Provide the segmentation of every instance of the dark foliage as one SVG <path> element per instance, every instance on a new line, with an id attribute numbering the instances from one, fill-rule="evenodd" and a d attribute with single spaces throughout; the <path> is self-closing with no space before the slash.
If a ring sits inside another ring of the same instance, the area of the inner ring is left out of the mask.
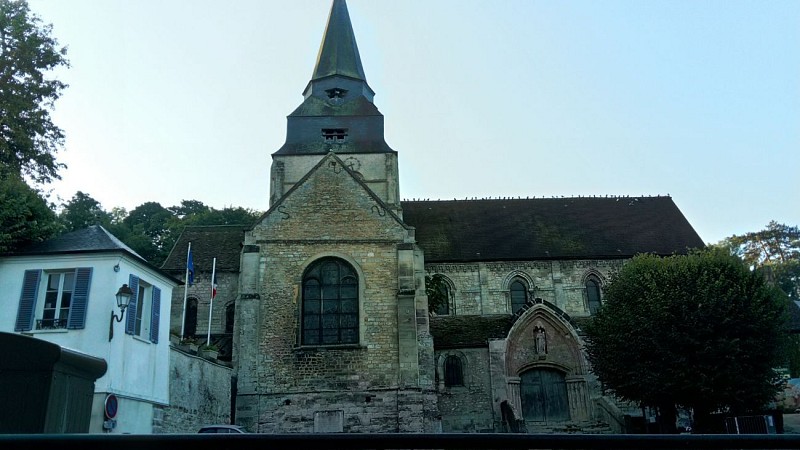
<path id="1" fill-rule="evenodd" d="M 773 368 L 780 366 L 782 348 L 785 343 L 786 304 L 784 295 L 768 285 L 760 274 L 748 270 L 737 258 L 717 248 L 684 256 L 660 257 L 649 255 L 636 256 L 616 274 L 604 292 L 604 305 L 586 330 L 588 334 L 587 350 L 593 369 L 606 389 L 620 398 L 658 408 L 668 416 L 678 407 L 692 408 L 699 423 L 712 412 L 719 410 L 739 412 L 761 408 L 772 399 L 776 391 Z"/>
<path id="2" fill-rule="evenodd" d="M 56 161 L 55 154 L 63 146 L 64 132 L 52 122 L 50 111 L 66 85 L 59 80 L 46 78 L 45 73 L 60 66 L 68 66 L 65 48 L 59 48 L 58 43 L 51 35 L 52 25 L 43 24 L 39 18 L 30 12 L 27 2 L 23 0 L 0 0 L 0 176 L 4 177 L 14 173 L 27 176 L 37 182 L 47 182 L 59 178 L 58 170 L 65 166 Z"/>

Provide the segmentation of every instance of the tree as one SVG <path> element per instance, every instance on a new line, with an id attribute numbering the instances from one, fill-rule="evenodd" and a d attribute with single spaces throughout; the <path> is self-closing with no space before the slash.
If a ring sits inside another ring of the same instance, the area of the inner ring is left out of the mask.
<path id="1" fill-rule="evenodd" d="M 176 220 L 171 212 L 156 202 L 147 202 L 131 210 L 122 222 L 127 229 L 126 236 L 119 236 L 119 238 L 139 254 L 153 264 L 158 266 L 165 260 L 175 241 L 176 236 L 171 231 L 169 225 L 172 220 Z"/>
<path id="2" fill-rule="evenodd" d="M 772 399 L 776 391 L 773 368 L 778 366 L 782 357 L 786 321 L 785 298 L 759 275 L 747 269 L 739 259 L 718 248 L 686 255 L 661 258 L 651 255 L 638 255 L 621 268 L 604 291 L 604 304 L 587 329 L 587 351 L 593 370 L 606 389 L 620 398 L 658 408 L 663 418 L 662 431 L 673 431 L 676 406 L 690 408 L 694 411 L 696 429 L 703 431 L 710 413 L 720 410 L 738 412 L 761 409 Z"/>
<path id="3" fill-rule="evenodd" d="M 60 81 L 46 78 L 44 73 L 60 66 L 69 66 L 65 47 L 59 48 L 58 43 L 51 35 L 52 26 L 41 22 L 37 16 L 31 13 L 26 0 L 0 0 L 0 178 L 13 173 L 25 175 L 37 182 L 46 182 L 60 178 L 57 171 L 66 166 L 56 161 L 55 154 L 64 144 L 64 132 L 51 121 L 50 111 L 66 85 Z"/>
<path id="4" fill-rule="evenodd" d="M 39 191 L 30 188 L 18 174 L 11 174 L 0 178 L 0 253 L 13 251 L 29 244 L 42 241 L 54 236 L 61 230 L 55 214 Z"/>
<path id="5" fill-rule="evenodd" d="M 750 267 L 767 271 L 770 279 L 793 300 L 800 300 L 800 228 L 771 221 L 764 230 L 731 236 L 722 241 L 720 245 L 730 250 L 732 254 L 740 256 L 746 264 Z"/>
<path id="6" fill-rule="evenodd" d="M 89 226 L 98 224 L 107 227 L 111 224 L 112 218 L 108 212 L 104 211 L 100 203 L 87 194 L 79 191 L 68 202 L 63 204 L 63 209 L 59 217 L 64 225 L 66 231 L 72 231 L 85 228 Z"/>
<path id="7" fill-rule="evenodd" d="M 182 200 L 180 205 L 168 208 L 173 214 L 182 219 L 187 216 L 193 216 L 204 214 L 212 209 L 200 201 L 194 200 Z"/>

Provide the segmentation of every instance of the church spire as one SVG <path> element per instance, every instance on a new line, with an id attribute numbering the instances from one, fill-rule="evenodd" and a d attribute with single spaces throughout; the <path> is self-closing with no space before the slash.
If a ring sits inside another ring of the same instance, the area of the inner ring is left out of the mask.
<path id="1" fill-rule="evenodd" d="M 325 154 L 332 150 L 338 153 L 395 153 L 384 141 L 383 117 L 373 102 L 375 94 L 367 83 L 345 0 L 333 0 L 328 20 L 312 77 L 303 92 L 304 101 L 288 118 L 286 142 L 274 155 Z"/>
<path id="2" fill-rule="evenodd" d="M 314 80 L 334 75 L 339 75 L 366 81 L 358 49 L 345 0 L 334 0 L 330 12 L 327 25 L 318 55 L 316 64 L 312 78 Z"/>

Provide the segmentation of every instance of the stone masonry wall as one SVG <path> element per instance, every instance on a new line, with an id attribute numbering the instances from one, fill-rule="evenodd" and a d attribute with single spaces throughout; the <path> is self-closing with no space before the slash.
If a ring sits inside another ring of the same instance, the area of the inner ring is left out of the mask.
<path id="1" fill-rule="evenodd" d="M 493 429 L 491 382 L 489 372 L 489 355 L 488 348 L 445 350 L 435 352 L 440 372 L 443 361 L 448 355 L 455 355 L 462 359 L 462 365 L 464 380 L 464 386 L 457 386 L 445 387 L 443 379 L 443 373 L 439 373 L 438 393 L 438 406 L 441 416 L 443 432 L 461 432 L 470 433 L 490 431 Z"/>
<path id="2" fill-rule="evenodd" d="M 158 415 L 162 419 L 158 433 L 195 433 L 204 425 L 230 423 L 231 368 L 183 352 L 173 347 L 170 350 L 170 406 L 162 408 Z"/>
<path id="3" fill-rule="evenodd" d="M 259 260 L 255 291 L 237 316 L 242 322 L 237 325 L 239 398 L 237 402 L 237 421 L 260 432 L 329 431 L 373 432 L 390 431 L 401 431 L 423 431 L 434 419 L 431 412 L 425 413 L 424 404 L 435 405 L 436 399 L 433 389 L 423 390 L 415 378 L 410 386 L 400 382 L 400 341 L 398 337 L 398 245 L 412 242 L 409 230 L 388 211 L 347 171 L 342 169 L 342 162 L 331 153 L 287 196 L 273 206 L 273 210 L 245 236 L 245 248 L 257 248 Z M 302 346 L 299 338 L 302 276 L 307 266 L 322 257 L 337 257 L 352 266 L 359 277 L 359 342 L 353 345 L 335 346 Z M 251 276 L 249 263 L 243 266 L 242 280 Z M 255 348 L 243 349 L 247 342 L 255 343 Z M 244 329 L 256 334 L 246 337 Z M 413 351 L 418 349 L 414 338 Z M 414 310 L 412 301 L 412 332 Z"/>
<path id="4" fill-rule="evenodd" d="M 279 432 L 294 433 L 329 432 L 373 433 L 417 432 L 424 431 L 435 432 L 439 429 L 427 429 L 425 422 L 431 422 L 431 418 L 426 416 L 423 404 L 435 404 L 436 398 L 435 392 L 416 389 L 357 390 L 334 392 L 312 392 L 300 394 L 262 395 L 258 399 L 259 419 L 256 430 L 261 433 L 275 433 Z M 339 415 L 341 420 L 333 424 L 320 424 L 320 415 Z"/>
<path id="5" fill-rule="evenodd" d="M 597 275 L 603 284 L 608 282 L 612 273 L 623 264 L 625 260 L 591 260 L 559 261 L 546 261 L 493 262 L 479 263 L 432 263 L 426 265 L 426 274 L 442 274 L 452 283 L 454 304 L 450 314 L 459 315 L 478 315 L 510 313 L 509 283 L 515 276 L 524 279 L 533 291 L 532 297 L 538 297 L 555 305 L 572 316 L 588 316 L 589 312 L 586 298 L 584 281 L 586 276 L 591 273 Z"/>
<path id="6" fill-rule="evenodd" d="M 231 272 L 217 272 L 217 295 L 213 302 L 211 321 L 211 334 L 220 334 L 225 332 L 226 316 L 226 307 L 235 301 L 238 295 L 238 284 L 239 274 Z M 195 275 L 194 282 L 188 289 L 187 298 L 192 297 L 198 299 L 198 305 L 196 335 L 204 336 L 208 333 L 209 310 L 211 303 L 211 273 L 200 272 Z M 170 333 L 175 336 L 180 335 L 184 294 L 184 286 L 173 289 L 170 314 Z"/>

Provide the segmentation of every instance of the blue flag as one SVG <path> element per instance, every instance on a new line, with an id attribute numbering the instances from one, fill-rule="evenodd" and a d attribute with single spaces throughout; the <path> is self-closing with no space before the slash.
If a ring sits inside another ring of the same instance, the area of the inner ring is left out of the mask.
<path id="1" fill-rule="evenodd" d="M 187 260 L 188 282 L 188 285 L 191 286 L 193 282 L 194 274 L 193 259 L 191 247 L 189 247 L 188 255 Z"/>

